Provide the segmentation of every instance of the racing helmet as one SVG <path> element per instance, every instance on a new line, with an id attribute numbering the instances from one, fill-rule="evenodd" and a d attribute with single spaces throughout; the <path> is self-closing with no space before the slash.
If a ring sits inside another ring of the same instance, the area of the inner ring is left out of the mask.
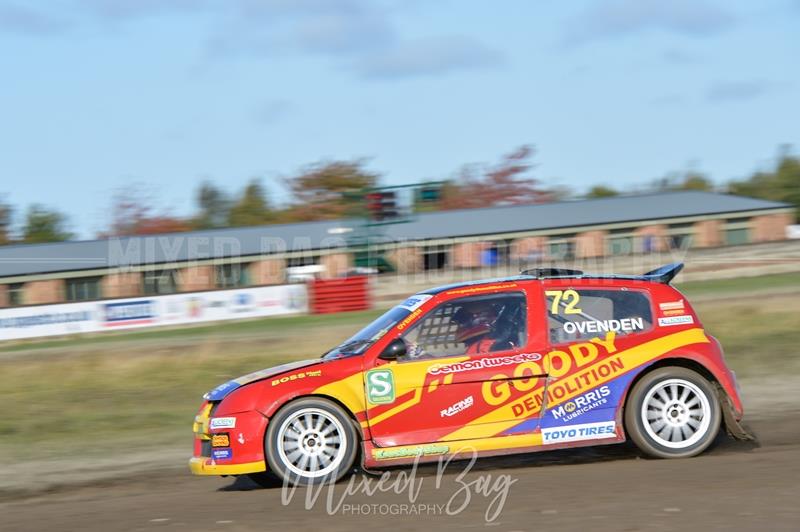
<path id="1" fill-rule="evenodd" d="M 475 302 L 464 305 L 455 312 L 451 320 L 457 324 L 457 329 L 455 335 L 455 341 L 459 343 L 465 343 L 470 344 L 482 338 L 492 332 L 496 321 L 498 317 L 498 312 L 494 305 L 488 302 Z"/>

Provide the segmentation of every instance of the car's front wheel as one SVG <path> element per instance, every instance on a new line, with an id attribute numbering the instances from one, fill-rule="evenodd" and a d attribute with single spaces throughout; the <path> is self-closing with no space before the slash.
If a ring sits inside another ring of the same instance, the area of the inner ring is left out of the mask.
<path id="1" fill-rule="evenodd" d="M 644 376 L 632 389 L 627 402 L 625 413 L 625 423 L 629 436 L 642 451 L 654 457 L 667 458 L 680 458 L 698 455 L 713 442 L 720 428 L 721 410 L 712 385 L 698 373 L 682 367 L 664 367 L 656 370 Z"/>
<path id="2" fill-rule="evenodd" d="M 270 421 L 265 438 L 265 452 L 269 469 L 283 481 L 292 484 L 317 484 L 329 481 L 337 481 L 351 468 L 356 458 L 358 445 L 358 435 L 355 427 L 348 415 L 336 403 L 320 398 L 308 398 L 294 401 L 282 408 Z"/>

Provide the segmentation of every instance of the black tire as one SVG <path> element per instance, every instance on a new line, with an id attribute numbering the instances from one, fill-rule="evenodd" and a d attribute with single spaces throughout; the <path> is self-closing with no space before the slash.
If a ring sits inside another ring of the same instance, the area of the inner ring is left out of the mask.
<path id="1" fill-rule="evenodd" d="M 627 400 L 624 417 L 627 434 L 640 450 L 651 456 L 661 458 L 684 458 L 698 455 L 711 445 L 719 432 L 721 420 L 721 410 L 714 388 L 704 377 L 693 371 L 682 367 L 663 367 L 645 375 L 632 389 Z"/>
<path id="2" fill-rule="evenodd" d="M 265 454 L 269 471 L 276 475 L 283 483 L 305 485 L 335 482 L 342 478 L 353 465 L 357 455 L 359 444 L 359 435 L 350 417 L 336 404 L 323 398 L 307 398 L 294 401 L 282 407 L 270 421 L 265 437 Z"/>

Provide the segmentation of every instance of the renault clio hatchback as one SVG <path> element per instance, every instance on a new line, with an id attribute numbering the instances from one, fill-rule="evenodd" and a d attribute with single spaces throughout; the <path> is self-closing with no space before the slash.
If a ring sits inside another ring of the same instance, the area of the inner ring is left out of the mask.
<path id="1" fill-rule="evenodd" d="M 683 264 L 671 264 L 640 276 L 593 275 L 574 270 L 542 269 L 524 271 L 520 276 L 443 286 L 413 295 L 320 357 L 262 370 L 225 383 L 207 393 L 194 422 L 194 452 L 189 465 L 197 475 L 251 475 L 257 481 L 267 472 L 287 482 L 305 484 L 338 480 L 356 464 L 371 468 L 476 454 L 484 456 L 633 441 L 647 455 L 664 458 L 690 457 L 705 451 L 724 424 L 731 435 L 747 438 L 739 423 L 744 412 L 733 374 L 725 364 L 721 344 L 706 332 L 690 303 L 670 283 Z"/>

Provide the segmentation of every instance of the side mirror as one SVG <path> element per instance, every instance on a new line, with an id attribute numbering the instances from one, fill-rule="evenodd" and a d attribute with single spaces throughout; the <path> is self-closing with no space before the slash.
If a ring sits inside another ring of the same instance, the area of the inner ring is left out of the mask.
<path id="1" fill-rule="evenodd" d="M 380 355 L 379 358 L 383 360 L 395 360 L 406 355 L 407 350 L 405 342 L 399 338 L 394 338 L 384 349 Z"/>

